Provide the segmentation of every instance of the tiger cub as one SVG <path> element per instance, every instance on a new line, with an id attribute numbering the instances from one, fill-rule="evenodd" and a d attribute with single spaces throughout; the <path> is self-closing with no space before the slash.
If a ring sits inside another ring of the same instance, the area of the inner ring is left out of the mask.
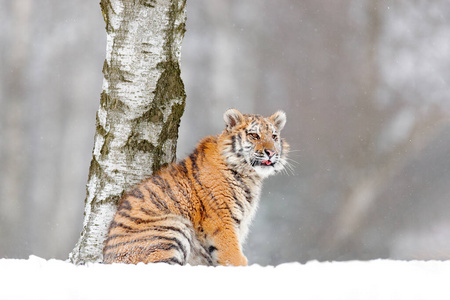
<path id="1" fill-rule="evenodd" d="M 111 224 L 103 253 L 103 262 L 108 263 L 164 262 L 169 264 L 212 265 L 231 265 L 238 266 L 247 265 L 247 260 L 242 251 L 242 245 L 248 233 L 249 226 L 257 208 L 263 179 L 284 169 L 289 146 L 279 135 L 286 122 L 286 114 L 280 110 L 268 118 L 251 114 L 241 114 L 237 109 L 229 109 L 224 114 L 226 128 L 220 135 L 207 137 L 202 140 L 190 156 L 177 164 L 173 164 L 157 172 L 129 192 L 120 200 L 117 212 Z"/>

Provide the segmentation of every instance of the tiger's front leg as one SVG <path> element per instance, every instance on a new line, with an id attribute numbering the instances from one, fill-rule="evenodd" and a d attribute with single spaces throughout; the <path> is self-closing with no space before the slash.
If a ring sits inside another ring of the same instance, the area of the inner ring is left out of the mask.
<path id="1" fill-rule="evenodd" d="M 211 224 L 214 226 L 206 226 L 205 225 L 209 239 L 212 243 L 209 250 L 210 254 L 216 258 L 217 265 L 247 266 L 247 259 L 242 252 L 240 243 L 235 229 L 233 225 L 229 224 L 224 225 L 222 224 Z"/>

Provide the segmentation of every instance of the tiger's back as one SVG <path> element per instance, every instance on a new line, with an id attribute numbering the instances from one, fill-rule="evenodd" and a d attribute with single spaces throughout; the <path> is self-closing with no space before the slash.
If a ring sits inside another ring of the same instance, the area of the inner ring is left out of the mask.
<path id="1" fill-rule="evenodd" d="M 228 110 L 224 116 L 227 127 L 220 136 L 204 138 L 191 155 L 182 161 L 161 170 L 126 194 L 120 201 L 117 212 L 111 225 L 104 250 L 104 263 L 116 262 L 133 263 L 165 262 L 173 264 L 234 265 L 246 265 L 247 261 L 242 252 L 242 244 L 247 236 L 249 224 L 255 213 L 259 199 L 262 179 L 283 169 L 288 149 L 288 144 L 278 136 L 285 123 L 285 113 L 279 112 L 268 118 L 255 115 L 242 115 L 236 110 Z"/>

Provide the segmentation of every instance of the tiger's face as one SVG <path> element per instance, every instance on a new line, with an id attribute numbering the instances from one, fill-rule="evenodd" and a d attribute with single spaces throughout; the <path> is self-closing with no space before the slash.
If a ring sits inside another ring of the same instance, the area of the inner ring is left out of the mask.
<path id="1" fill-rule="evenodd" d="M 227 162 L 239 172 L 243 173 L 254 172 L 261 177 L 264 178 L 283 170 L 286 163 L 286 157 L 289 145 L 281 138 L 280 133 L 286 122 L 286 116 L 284 112 L 279 111 L 267 118 L 257 115 L 243 115 L 235 109 L 225 111 L 224 118 L 227 127 L 224 133 L 228 136 L 229 143 L 225 151 Z"/>

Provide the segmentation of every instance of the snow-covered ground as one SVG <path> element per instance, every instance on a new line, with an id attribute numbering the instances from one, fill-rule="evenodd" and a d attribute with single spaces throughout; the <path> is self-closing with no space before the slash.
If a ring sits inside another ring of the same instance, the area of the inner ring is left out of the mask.
<path id="1" fill-rule="evenodd" d="M 174 299 L 179 296 L 188 299 L 340 299 L 346 300 L 357 299 L 369 300 L 374 299 L 427 299 L 450 299 L 450 261 L 441 262 L 435 261 L 422 262 L 418 261 L 407 262 L 386 260 L 321 263 L 317 262 L 310 262 L 306 264 L 292 263 L 283 264 L 275 267 L 263 267 L 256 265 L 245 267 L 212 267 L 172 266 L 163 264 L 113 265 L 89 264 L 85 266 L 76 266 L 60 260 L 45 260 L 32 255 L 28 260 L 0 259 L 0 299 L 59 299 L 162 299 Z"/>

